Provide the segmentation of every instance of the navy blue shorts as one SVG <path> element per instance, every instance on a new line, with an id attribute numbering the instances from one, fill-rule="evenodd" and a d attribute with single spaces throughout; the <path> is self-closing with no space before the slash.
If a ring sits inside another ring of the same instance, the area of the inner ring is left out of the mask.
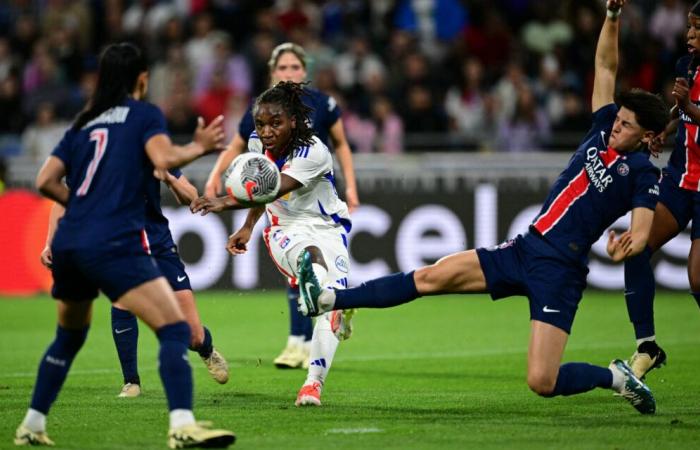
<path id="1" fill-rule="evenodd" d="M 691 235 L 692 240 L 700 238 L 700 193 L 681 188 L 676 180 L 672 177 L 664 173 L 660 185 L 660 193 L 658 201 L 667 207 L 679 225 L 679 230 L 683 231 L 692 220 Z"/>
<path id="2" fill-rule="evenodd" d="M 542 238 L 531 233 L 527 233 L 492 248 L 480 248 L 476 250 L 486 281 L 488 290 L 493 300 L 519 295 L 529 297 L 530 319 L 548 323 L 570 333 L 576 311 L 586 285 L 587 268 L 568 261 L 555 249 Z"/>
<path id="3" fill-rule="evenodd" d="M 175 245 L 161 251 L 154 251 L 152 255 L 155 259 L 159 268 L 168 281 L 172 288 L 175 292 L 183 290 L 191 290 L 191 286 L 189 278 L 185 271 L 185 267 L 179 256 Z"/>
<path id="4" fill-rule="evenodd" d="M 55 299 L 74 301 L 87 301 L 95 299 L 101 290 L 112 302 L 117 301 L 126 292 L 146 282 L 162 276 L 154 258 L 146 254 L 140 243 L 135 241 L 134 245 L 124 245 L 117 248 L 93 249 L 76 249 L 52 251 L 52 270 L 53 280 L 52 295 Z"/>

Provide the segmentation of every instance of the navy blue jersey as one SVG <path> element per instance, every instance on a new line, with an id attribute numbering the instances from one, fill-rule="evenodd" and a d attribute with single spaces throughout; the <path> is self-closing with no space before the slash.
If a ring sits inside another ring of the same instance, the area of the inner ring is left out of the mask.
<path id="1" fill-rule="evenodd" d="M 337 121 L 340 117 L 341 112 L 335 100 L 331 97 L 317 90 L 309 88 L 304 89 L 309 95 L 302 96 L 303 103 L 313 109 L 310 115 L 311 125 L 314 130 L 314 134 L 332 151 L 332 147 L 329 141 L 330 129 Z M 255 130 L 254 121 L 252 114 L 252 104 L 246 112 L 239 125 L 239 134 L 247 144 L 250 135 Z"/>
<path id="2" fill-rule="evenodd" d="M 53 156 L 62 160 L 66 169 L 66 182 L 71 192 L 64 217 L 60 220 L 53 242 L 53 249 L 89 248 L 105 245 L 119 245 L 139 238 L 145 226 L 146 194 L 147 181 L 153 180 L 153 166 L 145 152 L 145 144 L 154 135 L 167 133 L 165 118 L 157 107 L 148 103 L 127 99 L 123 104 L 106 111 L 79 130 L 69 129 L 53 152 Z"/>
<path id="3" fill-rule="evenodd" d="M 169 228 L 169 223 L 167 218 L 163 214 L 161 206 L 161 181 L 154 177 L 146 181 L 146 227 L 145 244 L 153 254 L 158 254 L 165 251 L 169 251 L 175 246 Z M 169 172 L 178 179 L 183 173 L 178 169 L 172 169 Z"/>
<path id="4" fill-rule="evenodd" d="M 664 176 L 670 177 L 675 184 L 684 189 L 695 191 L 700 191 L 700 151 L 698 130 L 700 126 L 690 118 L 681 108 L 679 112 L 679 122 L 673 151 L 664 170 Z M 686 55 L 678 60 L 676 67 L 676 77 L 687 79 L 690 86 L 689 99 L 696 105 L 700 105 L 700 68 L 690 66 L 692 56 Z"/>
<path id="5" fill-rule="evenodd" d="M 659 172 L 649 160 L 649 155 L 645 152 L 619 153 L 608 145 L 608 138 L 617 113 L 617 107 L 613 104 L 602 107 L 594 113 L 592 127 L 553 186 L 539 214 L 530 226 L 569 259 L 585 265 L 588 253 L 592 245 L 617 219 L 635 207 L 655 208 L 659 192 L 658 182 Z"/>

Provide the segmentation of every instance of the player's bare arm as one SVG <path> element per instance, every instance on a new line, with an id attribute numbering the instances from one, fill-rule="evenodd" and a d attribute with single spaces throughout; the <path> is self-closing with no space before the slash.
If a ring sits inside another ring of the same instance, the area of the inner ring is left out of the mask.
<path id="1" fill-rule="evenodd" d="M 616 240 L 616 235 L 614 231 L 610 230 L 607 246 L 607 251 L 609 255 L 614 262 L 619 262 L 636 255 L 642 252 L 646 247 L 649 237 L 654 215 L 654 211 L 648 208 L 643 207 L 639 207 L 632 210 L 632 222 L 630 228 L 624 232 Z"/>
<path id="2" fill-rule="evenodd" d="M 49 156 L 40 170 L 37 176 L 35 184 L 36 188 L 45 196 L 65 207 L 69 198 L 69 189 L 62 181 L 66 173 L 66 169 L 62 160 L 54 156 Z"/>
<path id="3" fill-rule="evenodd" d="M 198 197 L 198 192 L 196 187 L 183 175 L 176 177 L 169 172 L 165 170 L 165 179 L 162 180 L 168 187 L 180 205 L 188 205 Z"/>
<path id="4" fill-rule="evenodd" d="M 600 33 L 597 45 L 595 57 L 595 76 L 591 104 L 593 112 L 608 104 L 613 103 L 614 99 L 615 82 L 619 59 L 618 51 L 619 17 L 617 16 L 626 0 L 608 0 L 607 5 L 608 13 Z"/>
<path id="5" fill-rule="evenodd" d="M 242 204 L 238 202 L 231 196 L 225 196 L 210 198 L 205 196 L 194 199 L 190 205 L 190 209 L 193 214 L 199 213 L 205 215 L 211 212 L 220 212 L 229 209 L 245 209 L 251 206 L 248 204 Z M 303 185 L 295 179 L 283 173 L 282 172 L 280 188 L 277 195 L 274 200 L 281 197 L 294 190 L 301 188 Z"/>
<path id="6" fill-rule="evenodd" d="M 345 198 L 348 208 L 351 213 L 360 205 L 355 176 L 351 150 L 345 135 L 343 126 L 342 119 L 338 119 L 330 129 L 330 135 L 335 151 L 336 156 L 340 165 L 345 183 Z"/>
<path id="7" fill-rule="evenodd" d="M 207 125 L 205 126 L 204 120 L 200 117 L 191 143 L 184 146 L 173 145 L 169 137 L 165 134 L 158 134 L 150 138 L 146 144 L 146 152 L 154 165 L 158 169 L 169 169 L 183 166 L 203 155 L 210 152 L 221 150 L 223 146 L 224 133 L 223 128 L 223 116 L 219 116 Z"/>
<path id="8" fill-rule="evenodd" d="M 223 152 L 219 154 L 216 162 L 210 173 L 205 186 L 205 197 L 215 197 L 223 192 L 221 180 L 222 175 L 234 159 L 244 151 L 246 143 L 240 135 L 239 133 L 236 133 L 232 140 Z"/>
<path id="9" fill-rule="evenodd" d="M 226 248 L 232 256 L 245 253 L 247 250 L 247 244 L 250 240 L 254 228 L 258 221 L 265 211 L 265 206 L 259 206 L 250 209 L 244 223 L 239 230 L 230 236 L 229 236 Z"/>
<path id="10" fill-rule="evenodd" d="M 50 211 L 48 223 L 47 237 L 45 246 L 40 255 L 40 260 L 43 265 L 48 268 L 51 268 L 52 264 L 52 259 L 51 244 L 57 227 L 58 221 L 65 213 L 65 208 L 61 205 L 54 202 Z"/>

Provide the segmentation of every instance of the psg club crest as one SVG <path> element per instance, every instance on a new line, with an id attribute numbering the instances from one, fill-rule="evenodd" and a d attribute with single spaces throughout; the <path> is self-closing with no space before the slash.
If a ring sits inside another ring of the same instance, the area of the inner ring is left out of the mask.
<path id="1" fill-rule="evenodd" d="M 620 163 L 617 167 L 617 173 L 621 176 L 627 176 L 629 173 L 629 166 L 625 163 Z"/>

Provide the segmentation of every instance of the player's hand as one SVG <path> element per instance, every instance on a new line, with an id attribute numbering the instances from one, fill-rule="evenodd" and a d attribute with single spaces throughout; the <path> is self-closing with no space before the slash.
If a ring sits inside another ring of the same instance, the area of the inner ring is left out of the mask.
<path id="1" fill-rule="evenodd" d="M 199 213 L 203 216 L 211 212 L 220 212 L 224 210 L 226 206 L 225 198 L 221 198 L 215 197 L 211 198 L 205 196 L 199 197 L 193 200 L 190 205 L 190 209 L 193 214 Z"/>
<path id="2" fill-rule="evenodd" d="M 351 213 L 358 208 L 360 204 L 357 192 L 355 189 L 350 188 L 346 188 L 345 197 L 349 212 Z"/>
<path id="3" fill-rule="evenodd" d="M 221 114 L 206 126 L 203 118 L 198 116 L 197 127 L 194 134 L 193 141 L 201 145 L 205 150 L 205 152 L 220 151 L 224 149 L 224 140 L 225 136 L 223 126 L 223 121 L 224 117 Z"/>
<path id="4" fill-rule="evenodd" d="M 607 252 L 612 260 L 615 262 L 619 262 L 624 260 L 632 253 L 633 247 L 632 233 L 628 230 L 624 232 L 616 240 L 616 234 L 614 230 L 610 230 L 607 245 Z"/>
<path id="5" fill-rule="evenodd" d="M 624 6 L 626 0 L 607 0 L 606 4 L 606 8 L 611 11 L 617 11 Z"/>
<path id="6" fill-rule="evenodd" d="M 47 245 L 43 250 L 40 255 L 41 264 L 50 269 L 52 266 L 52 254 L 50 246 Z"/>
<path id="7" fill-rule="evenodd" d="M 212 173 L 207 181 L 205 185 L 204 196 L 207 197 L 215 197 L 219 195 L 223 192 L 222 189 L 221 177 Z"/>
<path id="8" fill-rule="evenodd" d="M 235 233 L 229 236 L 226 248 L 229 252 L 233 256 L 246 253 L 247 249 L 247 244 L 250 240 L 252 234 L 252 230 L 246 227 L 243 227 Z"/>
<path id="9" fill-rule="evenodd" d="M 665 130 L 655 136 L 649 144 L 648 149 L 649 147 L 650 154 L 656 158 L 658 158 L 663 151 L 664 146 L 668 136 Z"/>
<path id="10" fill-rule="evenodd" d="M 684 78 L 679 77 L 675 79 L 674 88 L 673 86 L 672 95 L 680 107 L 686 109 L 690 101 L 689 98 L 689 88 L 688 81 Z"/>

